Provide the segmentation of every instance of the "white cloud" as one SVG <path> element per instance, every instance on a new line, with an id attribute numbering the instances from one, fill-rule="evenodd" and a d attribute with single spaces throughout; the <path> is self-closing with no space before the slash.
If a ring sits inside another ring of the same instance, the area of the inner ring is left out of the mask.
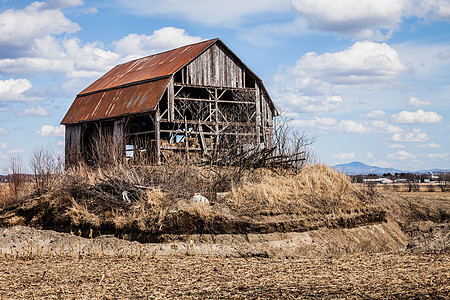
<path id="1" fill-rule="evenodd" d="M 428 0 L 424 1 L 408 1 L 407 4 L 405 13 L 409 16 L 416 16 L 425 20 L 429 22 L 436 21 L 450 21 L 450 2 L 447 0 Z"/>
<path id="2" fill-rule="evenodd" d="M 369 39 L 382 40 L 390 37 L 393 29 L 397 28 L 401 20 L 404 7 L 405 1 L 377 0 L 379 1 L 365 0 L 323 0 L 319 1 L 313 0 L 293 0 L 293 6 L 295 10 L 299 12 L 301 16 L 308 20 L 312 27 L 324 31 L 329 31 L 336 32 L 364 39 Z M 379 29 L 391 31 L 384 34 Z"/>
<path id="3" fill-rule="evenodd" d="M 222 1 L 219 6 L 217 1 L 203 0 L 188 1 L 172 0 L 167 0 L 163 1 L 157 0 L 135 0 L 131 1 L 123 0 L 116 0 L 121 6 L 138 15 L 161 16 L 171 17 L 175 20 L 186 20 L 193 21 L 209 25 L 235 26 L 240 23 L 248 20 L 255 16 L 263 14 L 275 14 L 281 12 L 289 12 L 291 8 L 291 0 L 249 0 L 245 1 L 235 0 Z"/>
<path id="4" fill-rule="evenodd" d="M 414 97 L 410 97 L 408 101 L 408 105 L 416 108 L 424 106 L 429 106 L 431 105 L 431 101 L 425 101 L 421 100 L 418 98 Z"/>
<path id="5" fill-rule="evenodd" d="M 399 144 L 391 144 L 386 146 L 389 148 L 395 149 L 400 148 L 405 148 L 405 145 Z"/>
<path id="6" fill-rule="evenodd" d="M 356 42 L 351 47 L 339 52 L 319 54 L 312 52 L 307 53 L 300 58 L 293 67 L 281 68 L 274 78 L 275 81 L 282 86 L 281 91 L 288 87 L 295 90 L 297 94 L 326 94 L 335 93 L 340 88 L 348 87 L 373 89 L 390 87 L 395 85 L 395 79 L 409 70 L 400 60 L 396 51 L 388 45 L 384 43 L 381 44 L 368 41 L 363 42 Z"/>
<path id="7" fill-rule="evenodd" d="M 34 116 L 39 117 L 44 117 L 49 116 L 49 114 L 47 110 L 40 106 L 38 106 L 36 107 L 28 108 L 24 110 L 17 113 L 17 116 L 20 117 Z"/>
<path id="8" fill-rule="evenodd" d="M 40 98 L 26 95 L 32 89 L 32 85 L 30 81 L 26 79 L 8 79 L 6 80 L 0 80 L 0 102 L 12 102 L 21 101 L 26 102 L 40 100 Z"/>
<path id="9" fill-rule="evenodd" d="M 401 111 L 400 113 L 396 114 L 393 115 L 393 118 L 396 123 L 414 124 L 415 123 L 438 123 L 442 121 L 442 116 L 438 114 L 435 112 L 429 111 L 431 112 L 426 112 L 421 109 L 419 109 L 415 112 Z"/>
<path id="10" fill-rule="evenodd" d="M 387 121 L 383 120 L 373 120 L 368 122 L 369 126 L 377 131 L 377 132 L 382 133 L 390 134 L 403 132 L 403 129 L 399 127 L 388 123 Z"/>
<path id="11" fill-rule="evenodd" d="M 293 0 L 293 7 L 301 16 L 308 21 L 311 27 L 323 31 L 327 31 L 334 32 L 360 39 L 385 40 L 391 37 L 393 32 L 401 27 L 402 19 L 410 17 L 416 17 L 430 22 L 443 20 L 450 21 L 450 2 L 447 0 L 428 0 L 424 1 L 404 0 L 380 0 L 376 1 L 368 0 Z"/>
<path id="12" fill-rule="evenodd" d="M 333 157 L 331 158 L 340 160 L 353 159 L 355 157 L 355 153 L 351 152 L 353 153 L 336 153 L 331 156 Z"/>
<path id="13" fill-rule="evenodd" d="M 15 74 L 33 74 L 43 72 L 47 72 L 62 73 L 71 78 L 93 78 L 101 76 L 107 71 L 119 63 L 183 45 L 200 41 L 201 37 L 196 37 L 190 36 L 182 29 L 171 27 L 166 27 L 155 31 L 151 36 L 131 34 L 127 36 L 115 43 L 116 48 L 116 52 L 104 49 L 104 45 L 99 42 L 94 42 L 83 44 L 79 39 L 75 38 L 58 39 L 53 36 L 48 36 L 44 38 L 34 40 L 35 44 L 30 48 L 30 53 L 22 57 L 0 59 L 0 73 L 8 75 Z"/>
<path id="14" fill-rule="evenodd" d="M 138 34 L 130 34 L 115 42 L 115 48 L 116 52 L 131 59 L 149 55 L 169 49 L 178 47 L 184 45 L 199 42 L 203 39 L 197 36 L 191 36 L 186 33 L 184 29 L 172 27 L 165 27 L 154 31 L 152 35 Z"/>
<path id="15" fill-rule="evenodd" d="M 368 133 L 370 132 L 370 128 L 366 127 L 364 124 L 350 120 L 343 120 L 339 122 L 339 128 L 341 132 L 350 133 L 363 134 Z"/>
<path id="16" fill-rule="evenodd" d="M 2 128 L 0 128 L 0 135 L 5 134 L 9 133 L 8 132 L 6 129 Z"/>
<path id="17" fill-rule="evenodd" d="M 0 143 L 0 149 L 7 149 L 8 147 L 7 143 L 5 141 L 4 143 Z"/>
<path id="18" fill-rule="evenodd" d="M 422 132 L 420 128 L 414 128 L 412 132 L 400 133 L 393 134 L 392 139 L 392 141 L 397 142 L 426 142 L 429 138 L 427 134 Z"/>
<path id="19" fill-rule="evenodd" d="M 430 158 L 439 158 L 441 159 L 446 158 L 450 156 L 450 152 L 445 152 L 447 153 L 429 153 L 428 156 Z"/>
<path id="20" fill-rule="evenodd" d="M 64 146 L 65 145 L 64 141 L 58 141 L 57 144 L 57 146 Z"/>
<path id="21" fill-rule="evenodd" d="M 393 159 L 399 159 L 401 160 L 412 159 L 416 158 L 414 157 L 416 156 L 406 151 L 402 150 L 398 150 L 397 152 L 393 153 L 387 155 L 388 158 Z"/>
<path id="22" fill-rule="evenodd" d="M 283 106 L 287 106 L 292 110 L 298 112 L 306 112 L 311 113 L 324 112 L 328 112 L 335 111 L 342 107 L 343 103 L 343 100 L 340 96 L 316 97 L 301 96 L 292 92 L 287 92 L 280 95 L 278 103 Z"/>
<path id="23" fill-rule="evenodd" d="M 39 131 L 38 130 L 37 135 L 42 136 L 64 136 L 65 132 L 65 129 L 63 125 L 59 126 L 45 125 L 43 125 Z"/>
<path id="24" fill-rule="evenodd" d="M 34 44 L 35 40 L 44 38 L 49 35 L 67 33 L 71 34 L 81 29 L 77 24 L 66 18 L 60 10 L 43 2 L 33 2 L 22 10 L 13 9 L 9 9 L 0 14 L 0 40 L 0 57 L 8 48 L 11 54 L 14 51 L 27 51 Z M 55 3 L 63 1 L 52 1 Z"/>
<path id="25" fill-rule="evenodd" d="M 373 110 L 366 114 L 362 114 L 361 116 L 366 118 L 373 119 L 381 119 L 385 117 L 386 113 L 384 111 L 380 110 Z"/>
<path id="26" fill-rule="evenodd" d="M 333 132 L 350 133 L 359 134 L 376 133 L 387 134 L 400 133 L 404 131 L 401 128 L 393 125 L 383 120 L 375 120 L 359 122 L 351 120 L 344 120 L 338 121 L 332 118 L 322 118 L 316 117 L 313 119 L 295 119 L 292 121 L 292 125 L 303 127 L 310 127 L 317 128 L 325 132 Z M 297 117 L 294 113 L 294 118 Z"/>
<path id="27" fill-rule="evenodd" d="M 428 143 L 430 144 L 417 145 L 416 148 L 441 148 L 442 146 L 442 145 L 435 143 Z"/>
<path id="28" fill-rule="evenodd" d="M 385 161 L 373 161 L 375 162 L 371 162 L 370 165 L 375 166 L 382 168 L 390 168 L 392 165 L 389 163 Z"/>
<path id="29" fill-rule="evenodd" d="M 374 154 L 370 152 L 368 152 L 367 151 L 366 156 L 368 159 L 372 159 L 374 156 Z"/>
<path id="30" fill-rule="evenodd" d="M 338 123 L 335 119 L 331 118 L 323 118 L 315 117 L 314 119 L 304 120 L 300 119 L 296 119 L 290 122 L 292 125 L 302 127 L 313 127 L 323 129 L 328 129 L 335 128 L 339 124 Z"/>

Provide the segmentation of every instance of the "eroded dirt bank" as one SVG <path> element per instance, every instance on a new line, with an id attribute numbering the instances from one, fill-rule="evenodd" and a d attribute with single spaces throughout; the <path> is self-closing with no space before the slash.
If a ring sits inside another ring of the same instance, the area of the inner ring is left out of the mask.
<path id="1" fill-rule="evenodd" d="M 91 239 L 80 237 L 76 234 L 60 233 L 48 230 L 37 230 L 33 228 L 21 226 L 0 229 L 0 248 L 3 254 L 15 256 L 31 255 L 50 256 L 77 256 L 81 255 L 97 256 L 101 255 L 116 256 L 130 255 L 135 256 L 174 255 L 208 255 L 238 257 L 249 257 L 253 256 L 268 257 L 325 257 L 364 252 L 369 253 L 376 253 L 394 251 L 404 249 L 408 243 L 408 238 L 395 222 L 384 223 L 347 229 L 346 228 L 334 229 L 323 228 L 306 232 L 273 233 L 265 234 L 177 235 L 166 235 L 164 243 L 144 243 L 132 242 L 109 235 L 96 237 Z"/>

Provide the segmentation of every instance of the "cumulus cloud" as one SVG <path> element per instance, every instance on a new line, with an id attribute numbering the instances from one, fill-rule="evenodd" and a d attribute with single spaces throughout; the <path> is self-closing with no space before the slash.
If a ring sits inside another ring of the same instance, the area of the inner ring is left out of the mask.
<path id="1" fill-rule="evenodd" d="M 0 128 L 0 135 L 5 134 L 9 133 L 8 132 L 6 129 L 2 128 Z"/>
<path id="2" fill-rule="evenodd" d="M 26 117 L 30 116 L 43 117 L 49 116 L 49 115 L 48 111 L 44 108 L 40 106 L 36 106 L 38 107 L 31 107 L 17 113 L 17 116 L 20 117 Z"/>
<path id="3" fill-rule="evenodd" d="M 332 118 L 325 118 L 327 117 L 322 118 L 316 117 L 313 119 L 306 120 L 302 119 L 296 119 L 291 121 L 290 123 L 295 126 L 304 127 L 312 127 L 322 129 L 329 129 L 336 128 L 338 124 L 337 120 L 336 120 Z"/>
<path id="4" fill-rule="evenodd" d="M 135 58 L 152 54 L 165 50 L 178 47 L 187 44 L 199 42 L 202 40 L 199 36 L 191 36 L 183 29 L 172 27 L 165 27 L 154 31 L 152 35 L 138 34 L 130 34 L 115 42 L 115 49 L 118 54 L 125 56 L 131 56 L 131 58 Z"/>
<path id="5" fill-rule="evenodd" d="M 59 126 L 45 125 L 43 125 L 39 131 L 38 130 L 37 135 L 42 136 L 64 136 L 65 132 L 65 129 L 63 125 Z"/>
<path id="6" fill-rule="evenodd" d="M 371 162 L 370 165 L 375 166 L 382 168 L 389 168 L 393 166 L 389 163 L 385 161 L 373 161 L 375 162 Z"/>
<path id="7" fill-rule="evenodd" d="M 161 0 L 135 0 L 131 1 L 125 0 L 116 0 L 121 6 L 135 14 L 141 15 L 158 16 L 169 16 L 176 20 L 180 19 L 198 22 L 209 25 L 214 25 L 235 26 L 240 23 L 251 18 L 251 17 L 263 14 L 274 14 L 278 12 L 288 12 L 291 8 L 290 0 L 249 0 L 245 1 L 235 0 L 221 1 L 219 7 L 216 1 L 204 0 L 189 1 L 171 0 L 159 1 Z"/>
<path id="8" fill-rule="evenodd" d="M 63 33 L 67 33 L 71 34 L 80 30 L 79 25 L 66 18 L 62 12 L 54 6 L 41 2 L 33 2 L 22 10 L 14 9 L 9 9 L 0 14 L 0 40 L 0 57 L 6 55 L 13 56 L 19 53 L 27 52 L 35 42 L 35 41 L 46 37 L 49 35 L 57 35 Z M 64 1 L 52 1 L 55 3 Z"/>
<path id="9" fill-rule="evenodd" d="M 418 98 L 414 97 L 410 97 L 408 101 L 408 105 L 416 108 L 424 106 L 431 106 L 431 101 L 424 101 Z"/>
<path id="10" fill-rule="evenodd" d="M 5 141 L 4 143 L 0 143 L 0 149 L 7 149 L 8 147 L 7 143 Z"/>
<path id="11" fill-rule="evenodd" d="M 430 144 L 417 145 L 416 148 L 441 148 L 442 146 L 442 145 L 435 143 L 428 143 Z"/>
<path id="12" fill-rule="evenodd" d="M 324 0 L 320 1 L 312 0 L 293 0 L 293 6 L 295 10 L 311 24 L 311 27 L 324 31 L 329 31 L 336 32 L 364 39 L 382 40 L 388 38 L 392 34 L 392 30 L 397 27 L 401 20 L 405 1 L 377 0 L 379 1 L 363 0 Z M 383 33 L 382 30 L 388 30 L 388 33 Z"/>
<path id="13" fill-rule="evenodd" d="M 430 158 L 439 158 L 441 159 L 446 158 L 450 156 L 450 153 L 448 152 L 444 153 L 429 153 L 428 156 Z"/>
<path id="14" fill-rule="evenodd" d="M 353 159 L 355 157 L 355 153 L 353 152 L 349 153 L 336 153 L 331 156 L 333 157 L 331 158 L 340 160 Z"/>
<path id="15" fill-rule="evenodd" d="M 366 114 L 362 114 L 361 116 L 366 118 L 373 119 L 381 119 L 385 117 L 386 113 L 384 111 L 380 110 L 373 110 Z"/>
<path id="16" fill-rule="evenodd" d="M 399 159 L 401 160 L 412 159 L 416 158 L 414 157 L 416 156 L 406 151 L 402 150 L 398 150 L 397 152 L 388 154 L 387 157 L 391 159 Z"/>
<path id="17" fill-rule="evenodd" d="M 427 134 L 422 132 L 420 128 L 415 128 L 410 132 L 393 134 L 392 139 L 393 142 L 426 142 L 429 138 Z"/>
<path id="18" fill-rule="evenodd" d="M 32 88 L 32 85 L 30 81 L 26 79 L 9 79 L 5 80 L 0 80 L 0 102 L 18 102 L 16 101 L 26 102 L 35 101 L 41 99 L 38 97 L 32 96 L 27 92 L 30 92 Z"/>
<path id="19" fill-rule="evenodd" d="M 390 134 L 403 132 L 403 129 L 399 127 L 388 123 L 387 121 L 383 120 L 373 120 L 366 123 L 376 132 Z"/>
<path id="20" fill-rule="evenodd" d="M 446 0 L 436 0 L 418 1 L 400 0 L 396 1 L 386 0 L 380 0 L 376 1 L 368 0 L 293 0 L 292 4 L 295 10 L 299 13 L 301 17 L 308 21 L 311 27 L 323 31 L 334 32 L 360 39 L 381 40 L 385 40 L 391 37 L 393 32 L 401 26 L 402 19 L 414 16 L 430 22 L 443 20 L 450 21 L 450 3 Z"/>
<path id="21" fill-rule="evenodd" d="M 419 108 L 416 112 L 402 111 L 400 113 L 396 114 L 393 115 L 393 118 L 396 123 L 414 124 L 415 123 L 438 123 L 442 121 L 442 116 L 438 114 L 435 112 L 429 111 L 431 112 L 426 112 Z"/>
<path id="22" fill-rule="evenodd" d="M 339 52 L 319 54 L 312 52 L 307 53 L 300 58 L 293 67 L 289 67 L 281 68 L 274 79 L 278 83 L 284 87 L 294 87 L 299 94 L 325 94 L 336 93 L 337 89 L 351 86 L 356 87 L 361 87 L 374 89 L 393 85 L 397 77 L 406 72 L 408 72 L 408 68 L 401 62 L 396 51 L 385 43 L 366 42 L 356 42 L 351 47 Z"/>
<path id="23" fill-rule="evenodd" d="M 398 148 L 405 148 L 405 145 L 401 144 L 390 144 L 386 146 L 389 148 L 395 149 Z"/>
<path id="24" fill-rule="evenodd" d="M 296 126 L 305 127 L 313 127 L 325 132 L 337 132 L 346 133 L 361 134 L 376 133 L 387 134 L 400 133 L 404 131 L 401 128 L 388 123 L 387 121 L 381 120 L 376 120 L 366 121 L 360 122 L 352 120 L 342 120 L 338 121 L 332 118 L 322 118 L 316 117 L 312 119 L 294 119 L 291 123 Z"/>
<path id="25" fill-rule="evenodd" d="M 295 93 L 291 92 L 287 92 L 281 94 L 277 100 L 280 105 L 287 107 L 291 110 L 297 112 L 306 112 L 311 113 L 324 112 L 328 112 L 335 111 L 342 107 L 343 101 L 342 97 L 338 96 L 329 96 L 315 97 L 301 96 Z"/>
<path id="26" fill-rule="evenodd" d="M 370 132 L 370 128 L 366 127 L 364 124 L 351 120 L 343 120 L 339 122 L 339 129 L 341 132 L 350 133 L 363 134 L 368 133 Z"/>

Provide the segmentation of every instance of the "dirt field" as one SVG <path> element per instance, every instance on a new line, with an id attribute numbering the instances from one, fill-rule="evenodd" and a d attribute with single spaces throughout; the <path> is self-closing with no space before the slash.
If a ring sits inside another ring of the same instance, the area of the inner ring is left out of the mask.
<path id="1" fill-rule="evenodd" d="M 450 292 L 450 256 L 445 254 L 389 254 L 343 256 L 339 258 L 307 259 L 224 258 L 199 256 L 158 257 L 140 260 L 123 258 L 83 259 L 54 258 L 27 260 L 17 259 L 1 259 L 0 264 L 0 298 L 5 299 L 115 299 L 220 298 L 224 299 L 237 298 L 279 298 L 286 299 L 319 297 L 324 298 L 417 298 L 448 299 Z"/>

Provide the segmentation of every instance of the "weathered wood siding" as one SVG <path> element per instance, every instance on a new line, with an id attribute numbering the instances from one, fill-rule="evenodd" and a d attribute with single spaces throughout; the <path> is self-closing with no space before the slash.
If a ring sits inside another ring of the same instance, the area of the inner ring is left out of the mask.
<path id="1" fill-rule="evenodd" d="M 81 125 L 66 125 L 65 130 L 65 158 L 66 166 L 74 162 L 78 161 L 81 154 Z"/>
<path id="2" fill-rule="evenodd" d="M 244 87 L 245 73 L 244 66 L 240 65 L 224 48 L 216 44 L 215 44 L 185 67 L 185 71 L 181 73 L 185 76 L 182 83 L 205 86 L 213 86 L 233 88 L 239 88 Z"/>

